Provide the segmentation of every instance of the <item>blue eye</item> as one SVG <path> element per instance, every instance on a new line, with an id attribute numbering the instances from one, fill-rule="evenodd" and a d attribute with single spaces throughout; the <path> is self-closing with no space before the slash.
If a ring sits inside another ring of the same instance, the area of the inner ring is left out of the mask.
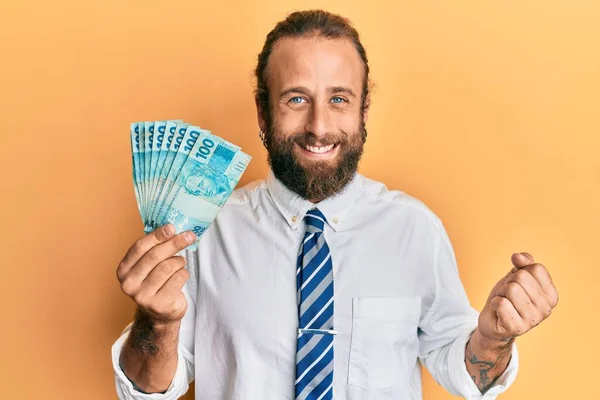
<path id="1" fill-rule="evenodd" d="M 301 104 L 300 103 L 305 100 L 301 97 L 297 96 L 292 98 L 291 97 L 290 102 L 297 104 Z"/>
<path id="2" fill-rule="evenodd" d="M 332 102 L 336 104 L 339 104 L 345 102 L 345 99 L 342 98 L 338 96 L 337 96 L 333 98 L 332 97 Z"/>

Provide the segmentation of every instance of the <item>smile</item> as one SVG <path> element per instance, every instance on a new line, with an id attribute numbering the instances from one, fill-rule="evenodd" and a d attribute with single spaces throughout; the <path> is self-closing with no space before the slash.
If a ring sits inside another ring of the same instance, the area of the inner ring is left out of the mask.
<path id="1" fill-rule="evenodd" d="M 333 144 L 325 146 L 313 146 L 296 144 L 301 151 L 304 157 L 309 159 L 320 160 L 324 160 L 332 158 L 337 154 L 338 144 Z"/>
<path id="2" fill-rule="evenodd" d="M 319 154 L 323 154 L 328 152 L 332 150 L 332 149 L 336 146 L 332 144 L 332 145 L 318 147 L 310 146 L 304 146 L 304 149 L 312 153 Z"/>

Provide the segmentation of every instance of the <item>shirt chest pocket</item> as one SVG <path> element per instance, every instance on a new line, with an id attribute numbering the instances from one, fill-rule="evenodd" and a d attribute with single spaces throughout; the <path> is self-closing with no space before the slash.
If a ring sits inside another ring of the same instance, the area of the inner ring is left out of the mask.
<path id="1" fill-rule="evenodd" d="M 348 384 L 368 390 L 382 391 L 404 385 L 397 390 L 405 391 L 409 389 L 409 376 L 407 354 L 408 347 L 417 342 L 417 333 L 421 304 L 420 298 L 416 297 L 408 298 L 353 298 L 352 325 L 348 375 Z"/>

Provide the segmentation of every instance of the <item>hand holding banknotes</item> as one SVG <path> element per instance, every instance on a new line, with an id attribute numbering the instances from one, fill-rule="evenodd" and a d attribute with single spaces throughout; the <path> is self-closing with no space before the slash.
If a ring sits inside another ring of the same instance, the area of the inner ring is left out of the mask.
<path id="1" fill-rule="evenodd" d="M 186 262 L 185 258 L 176 254 L 197 240 L 195 234 L 190 231 L 185 231 L 176 235 L 173 225 L 167 224 L 155 230 L 139 239 L 133 244 L 117 267 L 117 277 L 121 284 L 121 288 L 125 294 L 132 298 L 139 307 L 154 323 L 163 324 L 178 322 L 182 319 L 187 308 L 187 302 L 181 290 L 189 278 L 189 274 L 185 266 Z"/>
<path id="2" fill-rule="evenodd" d="M 176 371 L 178 356 L 178 333 L 188 305 L 183 289 L 189 277 L 185 258 L 176 254 L 185 249 L 196 250 L 199 239 L 212 223 L 234 189 L 251 159 L 239 147 L 205 130 L 178 120 L 131 123 L 130 130 L 134 191 L 146 234 L 132 245 L 117 268 L 117 275 L 123 292 L 133 299 L 139 307 L 119 360 L 121 368 L 136 390 L 148 393 L 161 393 L 167 389 Z"/>
<path id="3" fill-rule="evenodd" d="M 135 301 L 151 320 L 158 322 L 180 321 L 188 305 L 181 290 L 189 275 L 185 267 L 185 259 L 175 254 L 187 247 L 195 251 L 197 240 L 213 221 L 244 172 L 251 158 L 234 145 L 208 131 L 179 120 L 132 123 L 130 132 L 132 156 L 133 182 L 139 209 L 147 235 L 135 242 L 119 265 L 117 275 L 123 291 Z"/>

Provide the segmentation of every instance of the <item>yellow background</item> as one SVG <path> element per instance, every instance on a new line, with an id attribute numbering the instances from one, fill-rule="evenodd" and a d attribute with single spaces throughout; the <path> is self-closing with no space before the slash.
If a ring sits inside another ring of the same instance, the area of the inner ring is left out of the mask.
<path id="1" fill-rule="evenodd" d="M 252 89 L 252 71 L 267 32 L 294 8 L 323 7 L 350 17 L 360 32 L 369 56 L 376 87 L 368 126 L 369 136 L 361 172 L 422 200 L 444 221 L 454 245 L 463 282 L 475 308 L 481 309 L 492 286 L 510 267 L 511 253 L 526 250 L 550 269 L 562 299 L 551 318 L 518 340 L 521 358 L 520 374 L 503 399 L 599 399 L 598 360 L 600 274 L 596 253 L 600 245 L 600 158 L 600 3 L 595 0 L 489 2 L 473 1 L 309 1 L 297 2 L 113 1 L 16 1 L 0 3 L 0 167 L 1 179 L 0 388 L 2 399 L 116 399 L 110 362 L 110 346 L 133 315 L 134 305 L 119 289 L 114 269 L 127 248 L 143 231 L 132 188 L 129 122 L 181 117 L 238 144 L 254 158 L 241 183 L 264 177 L 267 169 L 264 150 L 258 140 Z M 426 399 L 452 399 L 426 375 L 424 386 Z"/>

